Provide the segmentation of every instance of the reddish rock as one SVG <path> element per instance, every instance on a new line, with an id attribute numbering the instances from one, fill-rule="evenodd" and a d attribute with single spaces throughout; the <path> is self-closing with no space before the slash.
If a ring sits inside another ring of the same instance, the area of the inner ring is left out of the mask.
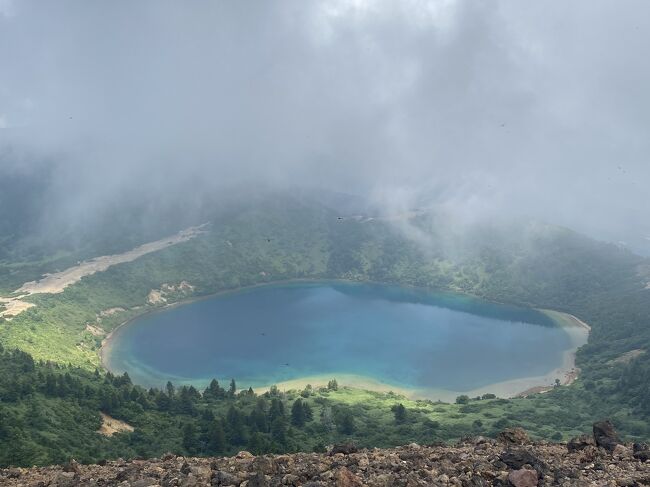
<path id="1" fill-rule="evenodd" d="M 525 444 L 530 442 L 528 435 L 524 429 L 519 427 L 509 428 L 502 431 L 497 437 L 498 441 L 508 444 L 513 444 L 520 445 Z"/>
<path id="2" fill-rule="evenodd" d="M 364 485 L 360 478 L 355 475 L 351 472 L 345 467 L 340 467 L 337 471 L 334 477 L 336 487 L 361 487 Z"/>
<path id="3" fill-rule="evenodd" d="M 508 479 L 511 484 L 515 487 L 536 487 L 538 484 L 538 474 L 533 470 L 523 469 L 512 471 L 508 474 Z"/>

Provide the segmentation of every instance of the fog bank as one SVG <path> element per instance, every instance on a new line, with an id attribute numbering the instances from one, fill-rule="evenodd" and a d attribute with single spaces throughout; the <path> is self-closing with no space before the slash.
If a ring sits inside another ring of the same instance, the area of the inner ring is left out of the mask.
<path id="1" fill-rule="evenodd" d="M 442 207 L 469 221 L 499 215 L 527 215 L 574 228 L 599 238 L 625 242 L 640 251 L 650 247 L 650 206 L 647 187 L 650 180 L 650 62 L 646 53 L 650 40 L 650 3 L 643 0 L 536 3 L 509 1 L 472 2 L 447 0 L 386 2 L 376 0 L 255 2 L 169 1 L 115 2 L 0 0 L 0 177 L 30 174 L 43 178 L 43 222 L 82 222 L 131 197 L 155 206 L 160 200 L 182 200 L 187 206 L 232 187 L 316 187 L 368 196 L 391 213 L 418 206 Z"/>

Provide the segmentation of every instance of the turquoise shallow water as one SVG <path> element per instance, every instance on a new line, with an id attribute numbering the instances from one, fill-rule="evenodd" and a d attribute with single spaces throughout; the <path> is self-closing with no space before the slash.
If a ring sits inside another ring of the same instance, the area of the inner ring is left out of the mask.
<path id="1" fill-rule="evenodd" d="M 571 339 L 564 329 L 554 326 L 550 318 L 538 311 L 495 304 L 462 296 L 432 293 L 410 288 L 383 285 L 331 282 L 301 283 L 262 286 L 220 295 L 146 315 L 117 330 L 104 359 L 109 369 L 115 372 L 127 371 L 135 382 L 148 386 L 159 386 L 169 380 L 202 386 L 214 377 L 225 382 L 234 377 L 240 387 L 257 387 L 313 375 L 355 374 L 369 377 L 392 385 L 416 389 L 441 389 L 467 391 L 502 381 L 546 374 L 561 364 L 564 351 L 572 348 Z"/>

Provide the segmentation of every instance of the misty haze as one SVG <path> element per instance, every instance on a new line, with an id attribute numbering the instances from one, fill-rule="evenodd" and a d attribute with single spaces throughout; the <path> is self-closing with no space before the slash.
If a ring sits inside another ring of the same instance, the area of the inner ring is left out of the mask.
<path id="1" fill-rule="evenodd" d="M 381 0 L 128 2 L 0 0 L 0 468 L 0 481 L 12 485 L 210 485 L 579 485 L 610 485 L 644 485 L 650 473 L 650 285 L 650 58 L 650 3 L 641 0 L 546 2 L 439 0 L 390 2 Z M 490 465 L 459 477 L 438 462 L 386 474 L 378 457 L 359 463 L 357 449 L 406 447 L 405 464 L 422 445 L 443 445 L 431 455 L 458 463 L 445 446 L 461 440 Z M 282 469 L 278 455 L 298 452 L 328 453 L 351 463 L 304 473 L 298 456 Z M 163 457 L 163 471 L 155 474 L 130 460 Z M 238 455 L 228 468 L 200 459 Z M 36 465 L 63 465 L 46 469 L 15 470 Z M 616 469 L 585 468 L 615 463 Z"/>

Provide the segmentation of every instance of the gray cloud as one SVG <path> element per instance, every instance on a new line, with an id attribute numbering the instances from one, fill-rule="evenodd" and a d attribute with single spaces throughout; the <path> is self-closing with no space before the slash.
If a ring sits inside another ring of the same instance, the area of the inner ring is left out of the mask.
<path id="1" fill-rule="evenodd" d="M 646 53 L 650 40 L 650 3 L 643 0 L 551 2 L 390 1 L 368 0 L 309 2 L 117 1 L 113 2 L 2 0 L 0 6 L 0 150 L 2 169 L 11 171 L 50 167 L 55 175 L 50 211 L 81 217 L 94 212 L 120 195 L 138 192 L 167 197 L 246 182 L 315 186 L 370 195 L 393 210 L 421 204 L 441 205 L 468 219 L 497 214 L 530 215 L 573 227 L 604 239 L 644 242 L 650 231 L 648 194 L 650 141 L 650 62 Z"/>

